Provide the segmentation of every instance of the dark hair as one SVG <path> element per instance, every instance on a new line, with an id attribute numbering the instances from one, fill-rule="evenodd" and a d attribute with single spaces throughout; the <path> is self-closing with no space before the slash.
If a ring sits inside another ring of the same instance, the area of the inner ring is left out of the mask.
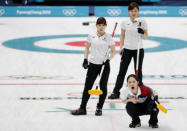
<path id="1" fill-rule="evenodd" d="M 101 24 L 107 25 L 106 19 L 103 17 L 99 17 L 96 22 L 96 25 Z"/>
<path id="2" fill-rule="evenodd" d="M 135 2 L 131 2 L 128 6 L 128 10 L 134 10 L 132 9 L 137 8 L 139 11 L 139 7 L 138 3 Z"/>
<path id="3" fill-rule="evenodd" d="M 136 75 L 132 74 L 130 74 L 127 78 L 127 84 L 129 79 L 129 78 L 133 77 L 138 83 L 139 81 L 138 85 L 140 86 L 143 85 L 143 82 L 140 80 L 139 79 Z"/>
<path id="4" fill-rule="evenodd" d="M 127 81 L 128 83 L 129 78 L 133 77 L 135 80 L 139 82 L 139 80 L 137 76 L 133 74 L 131 74 L 127 77 Z"/>

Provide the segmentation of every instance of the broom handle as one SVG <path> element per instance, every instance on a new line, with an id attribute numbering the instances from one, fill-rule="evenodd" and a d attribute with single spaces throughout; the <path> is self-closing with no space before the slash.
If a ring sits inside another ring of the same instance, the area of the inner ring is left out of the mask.
<path id="1" fill-rule="evenodd" d="M 159 99 L 158 101 L 158 96 L 154 96 L 154 101 L 159 104 L 160 104 Z"/>
<path id="2" fill-rule="evenodd" d="M 104 65 L 102 65 L 101 70 L 99 75 L 98 73 L 99 78 L 99 82 L 97 86 L 96 87 L 96 91 L 100 85 L 99 85 L 101 80 L 102 74 L 104 70 Z"/>
<path id="3" fill-rule="evenodd" d="M 112 37 L 114 36 L 116 28 L 118 23 L 116 22 L 113 30 Z"/>
<path id="4" fill-rule="evenodd" d="M 139 50 L 140 46 L 139 48 L 140 44 L 141 43 L 138 43 L 137 54 L 136 68 L 136 75 L 138 78 L 138 70 L 139 60 L 140 48 Z M 141 42 L 141 34 L 139 37 L 139 41 Z M 138 26 L 141 27 L 141 23 L 140 21 Z"/>
<path id="5" fill-rule="evenodd" d="M 138 71 L 139 59 L 139 52 L 140 52 L 139 48 L 139 44 L 138 43 L 137 55 L 136 68 L 136 75 L 138 78 Z"/>

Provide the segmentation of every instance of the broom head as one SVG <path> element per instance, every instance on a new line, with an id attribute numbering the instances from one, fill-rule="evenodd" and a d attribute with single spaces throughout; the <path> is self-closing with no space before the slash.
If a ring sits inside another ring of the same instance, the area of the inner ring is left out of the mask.
<path id="1" fill-rule="evenodd" d="M 157 104 L 157 108 L 159 109 L 166 114 L 167 113 L 167 109 L 160 104 Z"/>
<path id="2" fill-rule="evenodd" d="M 102 95 L 103 94 L 102 90 L 90 90 L 89 89 L 88 94 L 93 95 Z"/>

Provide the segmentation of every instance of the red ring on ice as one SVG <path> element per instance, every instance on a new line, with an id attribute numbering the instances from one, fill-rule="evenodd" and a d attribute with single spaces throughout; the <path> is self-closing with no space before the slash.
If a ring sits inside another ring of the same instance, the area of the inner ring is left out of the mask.
<path id="1" fill-rule="evenodd" d="M 0 25 L 5 25 L 5 23 L 0 23 Z"/>
<path id="2" fill-rule="evenodd" d="M 85 45 L 86 41 L 75 41 L 73 42 L 69 42 L 65 43 L 65 45 L 72 46 L 81 47 L 85 47 Z M 120 46 L 120 42 L 119 41 L 115 41 L 115 46 Z"/>

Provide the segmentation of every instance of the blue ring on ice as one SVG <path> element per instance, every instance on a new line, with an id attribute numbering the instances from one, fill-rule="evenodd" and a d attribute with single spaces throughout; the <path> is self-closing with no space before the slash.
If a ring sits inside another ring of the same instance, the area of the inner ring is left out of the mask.
<path id="1" fill-rule="evenodd" d="M 51 53 L 65 53 L 78 54 L 82 54 L 85 52 L 82 50 L 71 50 L 57 49 L 53 49 L 41 47 L 35 46 L 34 43 L 38 41 L 51 39 L 64 38 L 73 38 L 86 37 L 89 35 L 85 34 L 80 34 L 76 35 L 57 35 L 45 36 L 27 37 L 16 39 L 9 40 L 2 43 L 2 45 L 3 45 L 9 48 L 21 50 L 28 51 L 40 52 Z M 160 45 L 156 47 L 148 48 L 145 49 L 145 52 L 159 52 L 175 50 L 185 48 L 187 47 L 187 41 L 182 40 L 178 39 L 164 37 L 150 36 L 149 35 L 148 40 L 150 40 L 155 41 L 160 43 Z M 120 37 L 120 35 L 115 35 L 115 37 Z"/>

